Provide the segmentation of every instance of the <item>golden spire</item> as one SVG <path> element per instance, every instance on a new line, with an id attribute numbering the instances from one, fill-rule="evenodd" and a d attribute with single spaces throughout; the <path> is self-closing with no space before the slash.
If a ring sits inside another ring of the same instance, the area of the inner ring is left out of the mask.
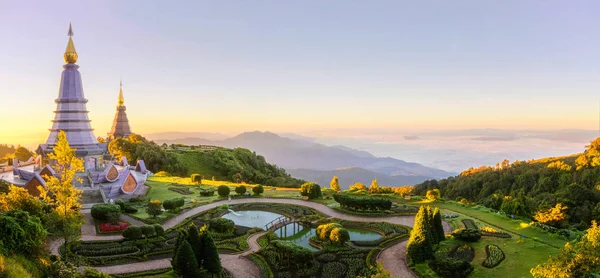
<path id="1" fill-rule="evenodd" d="M 118 106 L 120 107 L 124 106 L 124 100 L 122 88 L 122 81 L 120 81 L 120 89 L 118 99 Z"/>
<path id="2" fill-rule="evenodd" d="M 73 64 L 77 62 L 78 58 L 78 56 L 75 49 L 74 44 L 72 40 L 73 33 L 71 24 L 70 22 L 68 34 L 69 38 L 67 46 L 65 52 L 63 56 L 65 62 L 69 64 Z"/>

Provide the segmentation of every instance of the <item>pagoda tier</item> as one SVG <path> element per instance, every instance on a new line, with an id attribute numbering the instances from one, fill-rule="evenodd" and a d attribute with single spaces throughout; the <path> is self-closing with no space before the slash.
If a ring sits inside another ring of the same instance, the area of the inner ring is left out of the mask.
<path id="1" fill-rule="evenodd" d="M 113 138 L 111 139 L 122 137 L 126 137 L 132 134 L 126 112 L 126 108 L 124 104 L 124 100 L 122 88 L 122 84 L 121 82 L 118 100 L 117 110 L 115 116 L 111 130 L 108 134 L 109 138 Z"/>

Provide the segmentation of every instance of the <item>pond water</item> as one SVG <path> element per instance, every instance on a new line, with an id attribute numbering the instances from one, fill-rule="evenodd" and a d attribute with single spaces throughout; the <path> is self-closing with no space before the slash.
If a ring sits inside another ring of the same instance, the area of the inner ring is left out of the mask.
<path id="1" fill-rule="evenodd" d="M 249 210 L 247 211 L 231 211 L 221 217 L 223 218 L 230 219 L 237 225 L 249 227 L 259 227 L 264 229 L 266 224 L 267 224 L 283 215 L 265 211 Z M 296 224 L 288 224 L 288 225 L 277 230 L 275 232 L 280 238 L 291 241 L 315 251 L 319 249 L 311 246 L 308 242 L 309 238 L 315 235 L 316 231 L 316 228 L 306 227 Z M 375 232 L 364 230 L 351 228 L 347 228 L 350 236 L 350 240 L 359 241 L 366 241 L 380 239 L 381 235 Z"/>
<path id="2" fill-rule="evenodd" d="M 221 217 L 232 220 L 236 225 L 250 227 L 257 227 L 265 229 L 265 225 L 277 218 L 283 215 L 271 212 L 263 211 L 249 210 L 247 211 L 231 211 Z"/>

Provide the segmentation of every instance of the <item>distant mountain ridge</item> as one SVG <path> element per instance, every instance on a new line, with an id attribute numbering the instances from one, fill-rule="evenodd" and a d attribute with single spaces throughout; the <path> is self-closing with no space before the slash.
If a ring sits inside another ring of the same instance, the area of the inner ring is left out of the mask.
<path id="1" fill-rule="evenodd" d="M 186 138 L 170 140 L 156 140 L 156 143 L 196 145 L 201 144 L 216 145 L 230 148 L 241 147 L 249 149 L 264 157 L 269 161 L 287 170 L 294 169 L 315 170 L 324 172 L 347 167 L 359 168 L 384 175 L 380 179 L 402 176 L 409 177 L 404 179 L 411 184 L 418 183 L 428 179 L 438 179 L 456 175 L 449 172 L 389 157 L 377 157 L 365 151 L 361 151 L 341 146 L 328 146 L 304 140 L 296 140 L 280 136 L 271 132 L 262 132 L 256 131 L 242 133 L 233 137 L 222 140 L 208 140 L 200 138 Z M 296 177 L 309 180 L 318 174 L 314 172 L 296 171 Z M 414 176 L 420 176 L 420 178 L 415 178 L 413 183 Z M 399 182 L 399 179 L 389 181 Z"/>
<path id="2" fill-rule="evenodd" d="M 380 186 L 393 186 L 412 185 L 420 183 L 430 179 L 429 177 L 419 176 L 406 176 L 404 175 L 392 176 L 367 170 L 362 168 L 352 167 L 347 168 L 343 168 L 327 171 L 323 171 L 307 169 L 287 169 L 286 171 L 291 175 L 295 177 L 300 177 L 305 180 L 314 182 L 322 186 L 328 187 L 333 176 L 337 176 L 342 190 L 350 189 L 348 188 L 356 182 L 360 182 L 368 187 L 373 179 L 377 179 Z"/>

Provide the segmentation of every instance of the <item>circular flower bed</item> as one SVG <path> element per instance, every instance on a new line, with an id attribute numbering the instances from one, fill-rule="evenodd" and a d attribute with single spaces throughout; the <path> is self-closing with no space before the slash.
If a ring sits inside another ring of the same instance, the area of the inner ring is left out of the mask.
<path id="1" fill-rule="evenodd" d="M 105 232 L 111 232 L 122 231 L 126 229 L 126 228 L 132 224 L 125 222 L 120 222 L 117 224 L 107 223 L 103 223 L 99 224 L 99 227 L 100 231 Z"/>

